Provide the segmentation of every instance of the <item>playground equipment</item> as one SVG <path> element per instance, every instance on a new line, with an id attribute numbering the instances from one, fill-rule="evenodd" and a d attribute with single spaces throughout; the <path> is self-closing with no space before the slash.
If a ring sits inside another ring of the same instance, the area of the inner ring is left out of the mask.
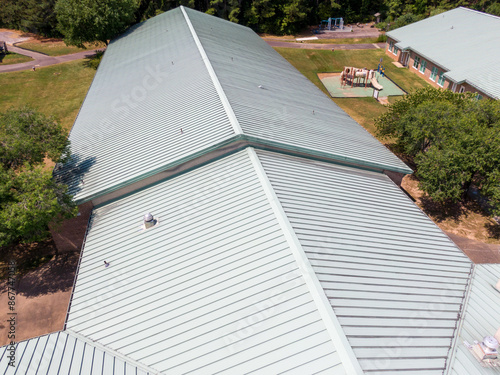
<path id="1" fill-rule="evenodd" d="M 382 90 L 383 88 L 377 80 L 376 77 L 375 70 L 369 70 L 365 68 L 359 69 L 361 68 L 349 67 L 344 67 L 344 68 L 340 76 L 341 83 L 341 87 L 343 88 L 348 85 L 352 87 L 357 86 L 355 87 L 363 86 L 366 88 L 370 85 L 377 90 Z"/>
<path id="2" fill-rule="evenodd" d="M 344 29 L 344 23 L 343 18 L 331 18 L 331 17 L 326 20 L 322 20 L 320 26 L 319 24 L 319 29 L 327 30 L 338 29 Z"/>

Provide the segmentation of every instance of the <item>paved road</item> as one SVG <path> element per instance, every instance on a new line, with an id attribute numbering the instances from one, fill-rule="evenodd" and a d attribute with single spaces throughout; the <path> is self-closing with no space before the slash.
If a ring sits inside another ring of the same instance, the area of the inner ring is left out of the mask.
<path id="1" fill-rule="evenodd" d="M 302 43 L 286 42 L 264 39 L 270 46 L 275 47 L 293 48 L 304 49 L 333 50 L 331 49 L 340 50 L 351 50 L 370 49 L 374 49 L 385 48 L 385 43 L 381 43 L 351 44 L 330 44 L 308 43 Z"/>
<path id="2" fill-rule="evenodd" d="M 93 55 L 98 50 L 88 50 L 71 54 L 59 56 L 49 56 L 44 54 L 23 49 L 18 47 L 12 46 L 8 46 L 8 51 L 31 57 L 35 60 L 23 63 L 0 66 L 0 73 L 7 72 L 13 72 L 18 71 L 29 70 L 33 68 L 33 66 L 38 67 L 42 67 L 77 60 Z"/>

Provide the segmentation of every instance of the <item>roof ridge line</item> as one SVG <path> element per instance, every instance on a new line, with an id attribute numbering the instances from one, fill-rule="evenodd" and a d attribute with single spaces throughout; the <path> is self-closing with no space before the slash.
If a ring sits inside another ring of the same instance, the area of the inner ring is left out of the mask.
<path id="1" fill-rule="evenodd" d="M 452 340 L 446 360 L 446 367 L 443 373 L 445 375 L 451 375 L 456 358 L 456 356 L 459 344 L 459 340 L 463 327 L 471 294 L 472 286 L 474 282 L 474 278 L 476 271 L 476 265 L 471 261 L 471 269 L 469 275 L 468 283 L 461 303 L 462 305 L 459 315 L 455 330 L 455 334 Z"/>
<path id="2" fill-rule="evenodd" d="M 69 335 L 72 335 L 78 339 L 82 340 L 88 344 L 94 346 L 99 349 L 107 352 L 115 356 L 132 365 L 140 368 L 145 371 L 152 373 L 152 375 L 156 375 L 163 374 L 159 370 L 152 368 L 117 351 L 105 345 L 93 340 L 86 336 L 71 329 L 66 329 L 58 332 L 63 332 Z"/>
<path id="3" fill-rule="evenodd" d="M 311 265 L 289 220 L 271 184 L 254 148 L 248 147 L 247 152 L 263 188 L 265 194 L 282 230 L 303 277 L 328 333 L 342 362 L 346 369 L 346 374 L 357 374 L 362 375 L 363 371 L 345 334 L 339 321 L 322 288 L 315 272 Z"/>
<path id="4" fill-rule="evenodd" d="M 457 8 L 454 9 L 461 9 L 469 11 L 475 13 L 483 15 L 483 16 L 487 16 L 495 18 L 500 19 L 500 17 L 489 13 L 484 12 L 469 8 L 462 6 L 460 6 Z"/>
<path id="5" fill-rule="evenodd" d="M 239 134 L 243 134 L 243 131 L 228 99 L 211 63 L 199 38 L 185 10 L 185 7 L 181 5 L 180 7 L 192 36 L 199 51 L 212 81 L 232 126 L 234 131 L 237 135 Z"/>

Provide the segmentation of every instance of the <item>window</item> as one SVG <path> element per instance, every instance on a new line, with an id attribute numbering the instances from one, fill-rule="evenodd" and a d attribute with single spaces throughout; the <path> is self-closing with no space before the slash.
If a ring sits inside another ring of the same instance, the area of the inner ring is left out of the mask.
<path id="1" fill-rule="evenodd" d="M 431 72 L 430 79 L 430 80 L 435 81 L 438 73 L 438 69 L 435 67 L 433 67 Z"/>
<path id="2" fill-rule="evenodd" d="M 425 72 L 427 62 L 424 60 L 422 60 L 421 65 L 419 70 L 423 75 Z"/>
<path id="3" fill-rule="evenodd" d="M 418 69 L 419 67 L 420 62 L 420 58 L 419 56 L 415 56 L 414 62 L 413 64 L 413 68 Z"/>
<path id="4" fill-rule="evenodd" d="M 465 87 L 463 86 L 461 86 L 459 90 L 459 93 L 464 93 L 465 91 Z"/>
<path id="5" fill-rule="evenodd" d="M 441 71 L 439 74 L 439 78 L 437 84 L 442 87 L 443 87 L 445 81 L 444 72 Z"/>
<path id="6" fill-rule="evenodd" d="M 394 43 L 393 41 L 390 41 L 389 46 L 389 51 L 393 52 L 391 51 L 393 51 Z"/>
<path id="7" fill-rule="evenodd" d="M 398 47 L 394 46 L 394 49 L 393 54 L 396 55 L 397 55 L 399 50 Z"/>
<path id="8" fill-rule="evenodd" d="M 482 95 L 478 93 L 476 97 L 477 100 L 482 100 L 483 98 L 483 96 Z"/>

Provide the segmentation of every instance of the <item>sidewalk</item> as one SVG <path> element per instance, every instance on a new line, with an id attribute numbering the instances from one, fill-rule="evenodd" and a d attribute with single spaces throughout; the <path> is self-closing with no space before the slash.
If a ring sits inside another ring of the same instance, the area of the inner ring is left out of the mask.
<path id="1" fill-rule="evenodd" d="M 385 43 L 372 43 L 350 44 L 331 44 L 309 43 L 304 43 L 286 42 L 278 41 L 274 40 L 264 39 L 271 47 L 293 48 L 300 49 L 307 49 L 330 50 L 334 49 L 337 50 L 351 50 L 374 49 L 381 49 L 385 48 Z"/>
<path id="2" fill-rule="evenodd" d="M 474 240 L 466 238 L 447 232 L 445 232 L 452 241 L 475 263 L 500 263 L 500 245 L 489 244 Z"/>
<path id="3" fill-rule="evenodd" d="M 9 45 L 8 47 L 8 51 L 31 57 L 35 60 L 24 63 L 0 66 L 0 73 L 28 70 L 32 69 L 34 66 L 35 68 L 53 65 L 81 59 L 94 55 L 100 49 L 88 50 L 71 54 L 59 56 L 51 56 Z"/>

